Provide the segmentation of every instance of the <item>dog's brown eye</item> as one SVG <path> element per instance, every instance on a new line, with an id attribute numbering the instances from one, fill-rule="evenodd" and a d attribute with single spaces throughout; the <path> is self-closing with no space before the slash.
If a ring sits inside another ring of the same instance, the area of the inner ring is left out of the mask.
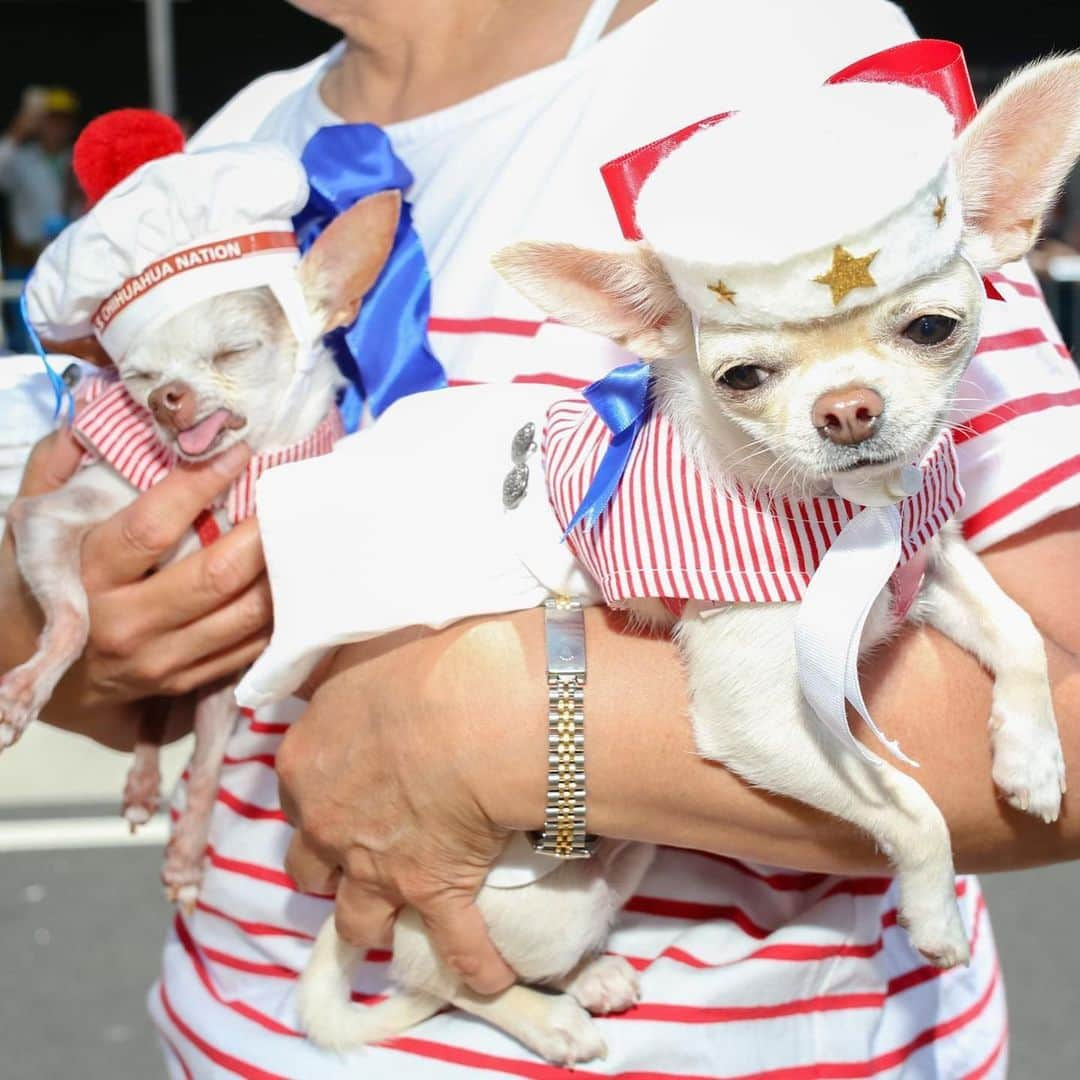
<path id="1" fill-rule="evenodd" d="M 932 346 L 944 342 L 952 333 L 958 323 L 956 319 L 942 315 L 925 315 L 916 319 L 907 326 L 903 333 L 905 337 L 917 345 L 926 346 Z"/>
<path id="2" fill-rule="evenodd" d="M 763 384 L 770 375 L 770 371 L 751 365 L 738 365 L 728 369 L 716 380 L 728 389 L 739 391 L 747 391 L 755 389 Z"/>

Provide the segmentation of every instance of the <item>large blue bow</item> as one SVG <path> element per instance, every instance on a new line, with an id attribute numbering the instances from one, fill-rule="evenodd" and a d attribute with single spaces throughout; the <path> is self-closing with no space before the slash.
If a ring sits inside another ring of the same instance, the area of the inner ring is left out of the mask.
<path id="1" fill-rule="evenodd" d="M 349 327 L 328 334 L 327 341 L 343 374 L 350 380 L 351 390 L 341 408 L 347 431 L 357 428 L 364 399 L 374 417 L 403 395 L 447 386 L 446 373 L 430 349 L 426 332 L 430 310 L 430 277 L 423 249 L 413 225 L 410 204 L 403 200 L 392 252 L 377 281 L 364 300 L 359 315 Z M 412 174 L 394 152 L 385 131 L 373 124 L 342 124 L 321 128 L 309 141 L 301 155 L 311 189 L 308 203 L 293 220 L 301 250 L 306 252 L 329 223 L 363 197 L 384 190 L 407 190 L 413 182 Z"/>
<path id="2" fill-rule="evenodd" d="M 586 529 L 591 529 L 612 498 L 624 472 L 637 437 L 650 415 L 652 405 L 650 393 L 651 373 L 648 363 L 638 362 L 616 368 L 584 390 L 583 394 L 613 434 L 611 442 L 583 499 L 566 529 L 564 538 L 583 520 Z"/>

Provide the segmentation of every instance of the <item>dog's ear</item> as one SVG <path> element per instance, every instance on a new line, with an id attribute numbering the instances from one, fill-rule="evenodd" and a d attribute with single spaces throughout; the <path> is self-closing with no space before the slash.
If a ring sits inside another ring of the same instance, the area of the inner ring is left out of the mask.
<path id="1" fill-rule="evenodd" d="M 363 298 L 375 283 L 392 249 L 401 209 L 401 194 L 397 191 L 384 191 L 362 198 L 328 225 L 305 255 L 298 270 L 302 288 L 309 307 L 318 320 L 323 333 L 352 323 L 358 312 Z"/>
<path id="2" fill-rule="evenodd" d="M 519 243 L 499 251 L 492 260 L 496 270 L 528 299 L 561 322 L 604 335 L 646 359 L 676 356 L 694 348 L 690 319 L 657 255 L 641 245 L 625 253 L 595 252 L 566 244 L 544 243 Z"/>
<path id="3" fill-rule="evenodd" d="M 1018 72 L 994 93 L 958 139 L 955 158 L 965 216 L 965 247 L 979 270 L 988 270 L 1022 257 L 1036 241 L 1044 219 L 1080 153 L 1080 53 L 1040 62 Z"/>

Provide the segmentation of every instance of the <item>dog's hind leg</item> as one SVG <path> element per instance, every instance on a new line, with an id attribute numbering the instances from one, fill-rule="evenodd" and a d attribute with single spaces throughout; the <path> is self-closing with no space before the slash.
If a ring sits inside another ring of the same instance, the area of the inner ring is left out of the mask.
<path id="1" fill-rule="evenodd" d="M 221 769 L 227 743 L 233 729 L 237 711 L 234 695 L 235 683 L 231 683 L 201 695 L 195 709 L 195 748 L 189 765 L 185 804 L 176 823 L 167 848 L 162 877 L 168 899 L 190 910 L 196 902 L 203 875 L 203 862 L 209 836 L 210 821 L 219 786 Z"/>
<path id="2" fill-rule="evenodd" d="M 549 993 L 516 983 L 498 995 L 481 996 L 463 988 L 452 997 L 453 1004 L 501 1029 L 550 1062 L 564 1067 L 606 1056 L 607 1048 L 597 1026 L 585 1008 L 568 993 Z"/>
<path id="3" fill-rule="evenodd" d="M 175 699 L 153 698 L 146 701 L 140 720 L 133 755 L 133 761 L 126 778 L 123 794 L 122 814 L 133 833 L 156 813 L 160 804 L 160 751 L 170 713 L 176 705 Z"/>
<path id="4" fill-rule="evenodd" d="M 884 761 L 877 766 L 842 745 L 812 712 L 799 691 L 793 642 L 796 605 L 744 605 L 732 612 L 683 622 L 679 636 L 689 668 L 695 736 L 702 755 L 720 762 L 752 784 L 832 814 L 868 832 L 893 863 L 900 889 L 899 917 L 916 949 L 935 965 L 947 967 L 969 960 L 970 947 L 957 902 L 949 833 L 941 812 L 918 782 Z"/>

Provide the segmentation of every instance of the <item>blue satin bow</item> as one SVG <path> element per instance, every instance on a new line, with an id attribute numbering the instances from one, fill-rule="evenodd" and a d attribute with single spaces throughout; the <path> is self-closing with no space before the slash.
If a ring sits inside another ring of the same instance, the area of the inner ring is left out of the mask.
<path id="1" fill-rule="evenodd" d="M 341 410 L 347 431 L 357 428 L 364 400 L 375 417 L 401 396 L 447 386 L 446 373 L 432 352 L 426 335 L 430 309 L 430 277 L 423 249 L 413 225 L 410 204 L 403 200 L 392 252 L 377 281 L 363 301 L 358 317 L 348 328 L 335 331 L 326 338 L 339 367 L 351 384 Z M 308 203 L 293 220 L 301 251 L 307 251 L 332 220 L 367 195 L 386 190 L 407 190 L 413 182 L 412 174 L 394 152 L 385 131 L 372 124 L 342 124 L 321 128 L 308 142 L 301 157 L 311 187 Z"/>
<path id="2" fill-rule="evenodd" d="M 614 369 L 601 379 L 588 386 L 582 393 L 612 432 L 611 442 L 583 499 L 565 530 L 564 538 L 583 520 L 587 531 L 593 527 L 615 492 L 624 472 L 637 437 L 650 416 L 652 404 L 650 394 L 651 373 L 648 363 L 638 362 Z"/>

